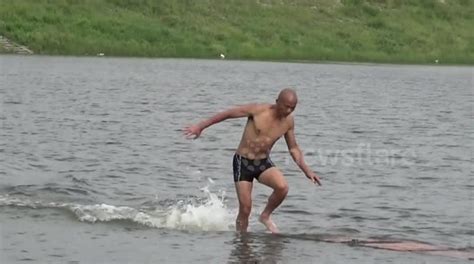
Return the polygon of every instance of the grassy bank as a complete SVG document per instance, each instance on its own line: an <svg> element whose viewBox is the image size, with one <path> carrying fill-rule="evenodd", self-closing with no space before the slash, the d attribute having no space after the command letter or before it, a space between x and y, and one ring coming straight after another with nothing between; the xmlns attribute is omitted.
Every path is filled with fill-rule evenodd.
<svg viewBox="0 0 474 264"><path fill-rule="evenodd" d="M215 58L222 52L227 58L240 59L289 60L321 60L408 63L433 63L436 58L441 63L474 64L474 1L470 0L225 0L59 0L0 0L0 33L40 54L93 55L103 52L107 55L126 56Z"/></svg>

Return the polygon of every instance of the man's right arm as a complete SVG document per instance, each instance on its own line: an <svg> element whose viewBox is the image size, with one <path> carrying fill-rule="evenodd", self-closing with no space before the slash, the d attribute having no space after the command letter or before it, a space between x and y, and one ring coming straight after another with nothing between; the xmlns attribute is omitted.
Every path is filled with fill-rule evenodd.
<svg viewBox="0 0 474 264"><path fill-rule="evenodd" d="M231 108L227 110L220 112L213 116L196 124L185 128L185 135L188 137L194 136L195 139L200 135L203 130L210 126L231 118L247 117L251 116L258 111L258 109L263 106L259 104L246 104L248 105L243 105Z"/></svg>

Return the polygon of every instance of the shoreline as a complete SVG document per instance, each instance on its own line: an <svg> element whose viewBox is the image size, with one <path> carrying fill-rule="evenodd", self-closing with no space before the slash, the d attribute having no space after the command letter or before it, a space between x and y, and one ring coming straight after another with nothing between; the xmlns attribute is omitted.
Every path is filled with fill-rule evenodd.
<svg viewBox="0 0 474 264"><path fill-rule="evenodd" d="M55 57L78 58L94 58L130 59L138 59L161 60L199 60L241 62L260 62L283 63L308 64L321 64L344 65L350 65L373 66L381 65L388 66L421 66L444 67L468 67L466 68L474 67L474 64L450 63L411 63L389 62L352 61L322 60L297 60L293 59L283 60L259 59L238 59L230 58L222 59L217 57L164 57L142 56L107 56L106 54L102 56L94 55L83 55L61 54L40 54L36 53L30 54L21 54L9 52L3 52L0 48L0 56L16 56L39 57Z"/></svg>

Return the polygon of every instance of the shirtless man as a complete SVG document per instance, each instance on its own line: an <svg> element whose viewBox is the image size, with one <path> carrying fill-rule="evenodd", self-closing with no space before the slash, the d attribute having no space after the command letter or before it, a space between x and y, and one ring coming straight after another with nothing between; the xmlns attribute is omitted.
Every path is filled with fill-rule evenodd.
<svg viewBox="0 0 474 264"><path fill-rule="evenodd" d="M185 128L184 134L189 138L198 138L205 128L230 118L248 117L248 120L244 130L240 144L233 158L233 168L234 180L239 203L239 211L236 221L236 230L242 232L246 232L252 204L252 190L254 178L273 189L273 193L269 197L267 205L259 217L259 221L263 223L270 232L277 233L278 229L269 216L282 203L288 192L288 185L281 171L274 165L269 156L271 148L280 137L284 135L290 153L293 159L299 167L312 182L321 185L319 177L308 167L304 161L302 152L296 142L294 131L294 119L291 114L297 105L297 95L293 89L283 89L279 94L275 104L250 104L235 107L219 113L197 124Z"/></svg>

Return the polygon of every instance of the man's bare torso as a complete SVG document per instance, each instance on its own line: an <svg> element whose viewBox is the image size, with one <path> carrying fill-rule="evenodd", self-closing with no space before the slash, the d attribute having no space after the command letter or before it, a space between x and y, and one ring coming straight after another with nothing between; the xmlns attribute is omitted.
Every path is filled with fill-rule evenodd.
<svg viewBox="0 0 474 264"><path fill-rule="evenodd" d="M276 111L271 104L259 106L256 112L249 116L242 137L241 141L237 150L238 154L249 159L263 159L269 156L270 151L276 141L288 131L291 126L292 116L290 115L286 117L278 118L276 114Z"/></svg>

